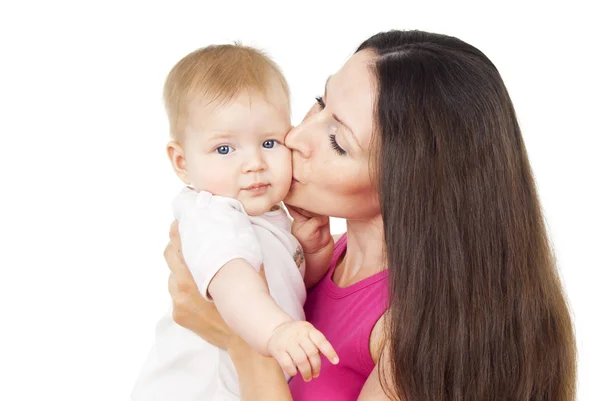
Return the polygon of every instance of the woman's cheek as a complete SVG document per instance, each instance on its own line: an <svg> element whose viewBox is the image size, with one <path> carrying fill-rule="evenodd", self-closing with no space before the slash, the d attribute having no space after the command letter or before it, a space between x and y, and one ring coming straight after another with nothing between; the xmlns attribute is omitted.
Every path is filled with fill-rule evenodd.
<svg viewBox="0 0 600 401"><path fill-rule="evenodd" d="M342 195L352 195L360 193L370 193L373 189L369 175L366 173L358 166L352 165L359 162L354 161L350 161L346 163L339 162L336 166L335 163L329 163L327 167L320 171L326 171L327 173L322 175L322 180L326 181L326 185L334 191Z"/></svg>

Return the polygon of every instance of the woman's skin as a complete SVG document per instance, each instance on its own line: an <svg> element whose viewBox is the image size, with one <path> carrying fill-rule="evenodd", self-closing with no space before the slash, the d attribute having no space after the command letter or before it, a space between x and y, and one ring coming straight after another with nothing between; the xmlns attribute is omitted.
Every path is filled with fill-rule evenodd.
<svg viewBox="0 0 600 401"><path fill-rule="evenodd" d="M328 79L323 96L309 111L302 122L288 133L285 144L291 149L294 181L285 202L293 217L295 227L303 225L314 230L311 236L326 245L331 241L328 216L343 218L347 220L347 250L335 269L332 279L340 288L350 286L385 269L383 227L371 157L373 153L373 110L377 91L375 79L368 68L375 55L370 51L362 51L353 55L340 70ZM213 305L203 300L182 257L176 222L170 229L170 242L163 253L172 273L169 279L169 288L173 301L173 317L177 323L197 333L208 342L229 352L239 376L242 400L267 399L279 400L292 399L280 367L272 358L262 357L250 348L225 325ZM377 365L363 387L359 400L387 400L380 385L378 364L386 362L385 355L379 360L384 345L383 317L372 330L370 341L371 356ZM310 379L310 374L301 373L305 379Z"/></svg>

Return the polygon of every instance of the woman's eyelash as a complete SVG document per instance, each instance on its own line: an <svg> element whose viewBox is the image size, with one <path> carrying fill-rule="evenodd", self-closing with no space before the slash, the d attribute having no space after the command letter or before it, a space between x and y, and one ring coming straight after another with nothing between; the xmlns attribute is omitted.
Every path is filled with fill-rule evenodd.
<svg viewBox="0 0 600 401"><path fill-rule="evenodd" d="M322 97L320 96L316 96L315 98L319 106L323 109L325 108L325 104Z"/></svg>
<svg viewBox="0 0 600 401"><path fill-rule="evenodd" d="M346 151L342 148L340 146L337 142L335 136L336 135L330 134L329 137L330 143L332 148L340 155L345 155ZM326 106L324 101L322 97L320 96L316 96L315 98L317 103L321 109L324 109Z"/></svg>
<svg viewBox="0 0 600 401"><path fill-rule="evenodd" d="M340 155L345 155L346 153L346 151L342 148L339 145L336 140L335 135L331 134L330 133L329 137L332 148Z"/></svg>

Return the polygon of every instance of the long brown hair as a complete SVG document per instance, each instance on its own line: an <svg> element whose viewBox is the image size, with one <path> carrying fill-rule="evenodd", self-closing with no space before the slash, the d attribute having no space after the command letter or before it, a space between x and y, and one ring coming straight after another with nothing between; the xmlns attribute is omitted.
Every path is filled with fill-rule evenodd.
<svg viewBox="0 0 600 401"><path fill-rule="evenodd" d="M378 54L372 68L378 84L378 98L375 110L380 203L383 217L390 285L390 306L387 330L391 370L381 375L390 378L386 386L402 401L527 401L531 400L570 401L575 400L576 356L574 336L569 312L548 238L528 158L512 103L497 69L481 51L454 37L417 31L391 31L377 34L363 43L357 51L368 49Z"/></svg>

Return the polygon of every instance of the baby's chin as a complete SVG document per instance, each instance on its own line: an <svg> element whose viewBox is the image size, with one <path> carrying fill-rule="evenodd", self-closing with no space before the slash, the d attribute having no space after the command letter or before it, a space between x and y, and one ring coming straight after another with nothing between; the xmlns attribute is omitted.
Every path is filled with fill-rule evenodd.
<svg viewBox="0 0 600 401"><path fill-rule="evenodd" d="M259 216L269 211L273 205L272 205L268 207L257 207L253 205L248 205L244 204L244 208L247 214L251 216Z"/></svg>
<svg viewBox="0 0 600 401"><path fill-rule="evenodd" d="M251 200L240 200L247 214L251 216L259 216L263 214L272 210L274 206L279 204L282 201L275 202L271 199L255 199Z"/></svg>

